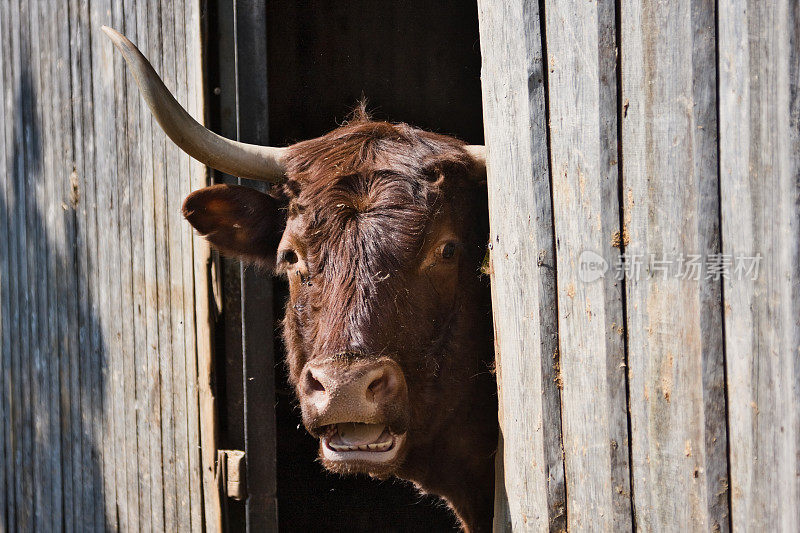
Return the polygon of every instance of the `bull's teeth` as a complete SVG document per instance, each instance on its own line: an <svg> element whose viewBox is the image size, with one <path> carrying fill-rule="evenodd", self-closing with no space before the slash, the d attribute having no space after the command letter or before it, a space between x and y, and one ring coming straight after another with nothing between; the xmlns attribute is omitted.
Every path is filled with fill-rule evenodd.
<svg viewBox="0 0 800 533"><path fill-rule="evenodd" d="M356 451L375 452L383 452L392 448L393 440L358 445L337 443L328 440L327 444L330 449L340 452L352 452Z"/></svg>

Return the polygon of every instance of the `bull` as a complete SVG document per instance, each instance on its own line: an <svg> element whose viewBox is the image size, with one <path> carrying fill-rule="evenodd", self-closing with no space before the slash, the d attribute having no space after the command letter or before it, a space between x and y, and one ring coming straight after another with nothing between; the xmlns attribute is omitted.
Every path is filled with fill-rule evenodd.
<svg viewBox="0 0 800 533"><path fill-rule="evenodd" d="M326 469L340 474L366 474L380 478L395 476L412 481L420 491L439 495L450 505L466 531L490 531L493 511L494 456L497 444L497 404L493 365L493 342L489 285L480 271L486 252L488 229L483 148L403 124L373 121L361 105L349 122L321 137L282 148L251 145L220 137L195 121L172 96L146 58L127 38L109 27L102 28L123 55L149 107L166 134L190 156L225 173L273 183L270 194L235 185L213 185L191 193L183 204L183 215L196 230L222 252L287 277L289 293L282 329L287 352L288 374L297 396L306 430L319 441L319 459Z"/></svg>

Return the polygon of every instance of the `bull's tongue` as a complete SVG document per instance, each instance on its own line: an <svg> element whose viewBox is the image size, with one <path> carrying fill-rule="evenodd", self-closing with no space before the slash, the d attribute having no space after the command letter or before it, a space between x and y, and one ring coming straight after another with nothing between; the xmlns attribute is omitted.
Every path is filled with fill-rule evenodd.
<svg viewBox="0 0 800 533"><path fill-rule="evenodd" d="M337 426L338 437L344 445L351 446L356 446L374 443L381 435L385 428L384 424L341 423L339 423Z"/></svg>

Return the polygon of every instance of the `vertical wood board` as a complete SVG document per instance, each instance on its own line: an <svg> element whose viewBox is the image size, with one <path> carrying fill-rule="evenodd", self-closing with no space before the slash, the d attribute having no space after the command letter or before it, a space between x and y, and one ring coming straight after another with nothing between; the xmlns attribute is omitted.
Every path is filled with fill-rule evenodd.
<svg viewBox="0 0 800 533"><path fill-rule="evenodd" d="M800 529L800 297L800 28L800 7L792 1L760 2L726 0L719 3L720 143L722 238L724 252L731 258L733 268L724 285L727 380L729 405L732 526L735 531L795 531Z"/></svg>
<svg viewBox="0 0 800 533"><path fill-rule="evenodd" d="M562 424L567 492L567 514L569 529L630 530L631 518L623 305L623 283L616 270L624 240L621 235L618 187L617 97L614 2L549 2L545 3L553 205L558 289L560 382L562 389Z"/></svg>
<svg viewBox="0 0 800 533"><path fill-rule="evenodd" d="M627 0L621 6L621 41L623 130L622 141L624 233L628 234L626 278L633 487L636 525L647 530L660 530L679 523L691 529L728 530L726 433L720 277L708 276L707 264L720 252L718 196L714 2L670 3ZM681 271L695 255L703 268L695 280L694 270Z"/></svg>
<svg viewBox="0 0 800 533"><path fill-rule="evenodd" d="M560 441L559 391L555 383L557 355L554 255L544 92L545 86L538 3L531 1L486 1L479 2L485 137L488 151L488 179L492 288L500 411L499 416L504 445L504 485L512 530L565 529L564 473Z"/></svg>

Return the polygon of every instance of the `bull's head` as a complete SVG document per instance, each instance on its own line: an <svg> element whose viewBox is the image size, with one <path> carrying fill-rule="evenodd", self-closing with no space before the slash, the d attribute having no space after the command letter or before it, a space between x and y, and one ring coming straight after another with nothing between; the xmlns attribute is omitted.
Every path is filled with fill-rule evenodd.
<svg viewBox="0 0 800 533"><path fill-rule="evenodd" d="M490 372L492 353L490 308L486 281L479 276L488 232L482 147L468 146L453 138L422 131L406 125L370 121L361 109L351 122L326 135L282 149L243 144L217 136L194 121L173 98L144 57L124 36L105 28L131 68L150 107L167 134L186 152L208 165L234 175L274 182L271 195L240 186L216 185L192 193L184 202L184 215L193 226L221 251L275 270L288 278L290 294L283 325L290 379L295 388L307 430L320 441L320 459L329 470L343 473L358 472L378 476L397 474L448 498L466 523L483 527L491 513L492 455L496 445L496 416L493 379Z"/></svg>

